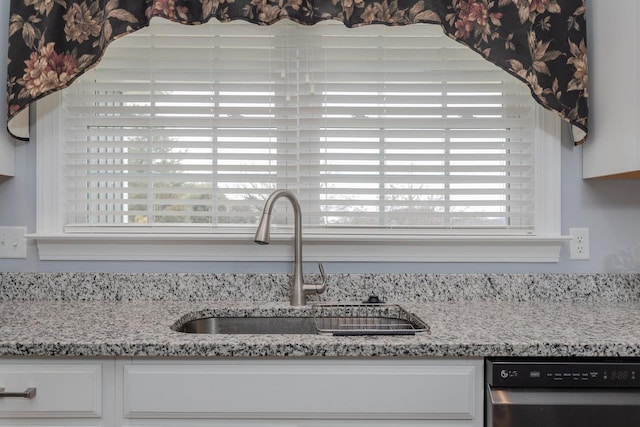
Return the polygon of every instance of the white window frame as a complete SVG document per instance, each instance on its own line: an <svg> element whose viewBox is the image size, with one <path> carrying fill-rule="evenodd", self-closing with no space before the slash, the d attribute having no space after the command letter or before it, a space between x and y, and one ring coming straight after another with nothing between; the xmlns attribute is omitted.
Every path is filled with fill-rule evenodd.
<svg viewBox="0 0 640 427"><path fill-rule="evenodd" d="M560 158L560 118L538 106L536 114L538 122L535 147L536 169L536 230L528 235L499 236L487 234L436 234L432 232L412 232L403 234L394 230L365 235L338 233L304 233L304 261L400 262L558 262L562 245L567 238L560 234ZM238 233L118 233L65 233L63 205L58 201L63 200L62 149L50 137L58 133L60 122L57 109L61 96L59 91L38 102L36 110L37 178L37 232L30 237L36 238L40 260L63 260L228 261L288 261L292 259L291 232L273 233L271 245L263 246L253 244L254 229Z"/></svg>

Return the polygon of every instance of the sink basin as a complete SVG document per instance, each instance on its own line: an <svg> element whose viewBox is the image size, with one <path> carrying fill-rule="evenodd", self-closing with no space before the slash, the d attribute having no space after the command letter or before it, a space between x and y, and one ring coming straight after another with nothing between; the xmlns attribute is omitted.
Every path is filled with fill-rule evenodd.
<svg viewBox="0 0 640 427"><path fill-rule="evenodd" d="M212 315L195 318L188 321L179 321L171 328L177 332L203 334L329 334L345 336L366 335L411 335L429 330L428 326L421 320L413 314L396 305L342 304L318 304L313 306L311 314L306 316L218 316Z"/></svg>
<svg viewBox="0 0 640 427"><path fill-rule="evenodd" d="M175 329L179 332L207 334L316 334L317 330L313 317L210 317L192 320Z"/></svg>

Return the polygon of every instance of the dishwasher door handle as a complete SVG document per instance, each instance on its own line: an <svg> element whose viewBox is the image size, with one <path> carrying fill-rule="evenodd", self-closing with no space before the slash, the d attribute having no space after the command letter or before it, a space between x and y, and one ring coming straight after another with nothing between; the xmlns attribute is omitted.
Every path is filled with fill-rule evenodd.
<svg viewBox="0 0 640 427"><path fill-rule="evenodd" d="M640 407L640 389L590 389L568 388L493 388L488 386L488 393L491 400L490 404L495 406L508 405L547 406L631 406Z"/></svg>

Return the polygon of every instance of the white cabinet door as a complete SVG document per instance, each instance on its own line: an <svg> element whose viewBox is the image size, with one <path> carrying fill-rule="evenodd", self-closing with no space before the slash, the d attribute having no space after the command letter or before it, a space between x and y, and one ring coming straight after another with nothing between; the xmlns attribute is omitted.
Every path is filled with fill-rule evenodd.
<svg viewBox="0 0 640 427"><path fill-rule="evenodd" d="M621 175L636 178L640 177L640 81L638 77L640 69L640 4L637 0L617 0L613 8L611 2L596 0L592 0L588 3L589 35L588 39L589 55L589 72L590 92L589 137L583 148L583 178L589 178Z"/></svg>
<svg viewBox="0 0 640 427"><path fill-rule="evenodd" d="M3 96L0 96L0 110L2 113L2 126L0 126L0 176L13 176L15 173L15 148L12 140L6 130L6 96L3 95L7 92L2 90ZM0 56L0 84L6 89L7 71L6 55L8 43L9 19L9 11L10 1L2 1L0 4L0 52L3 52Z"/></svg>
<svg viewBox="0 0 640 427"><path fill-rule="evenodd" d="M122 413L126 426L171 425L200 425L205 418L211 426L313 426L408 425L435 426L482 426L482 360L451 359L313 360L296 359L208 360L153 360L136 359L122 365Z"/></svg>
<svg viewBox="0 0 640 427"><path fill-rule="evenodd" d="M34 392L32 397L4 396L0 393L0 425L11 426L17 425L36 426L62 425L69 426L113 426L114 410L114 360L102 361L98 360L46 359L12 358L14 359L0 359L0 386L4 393L18 394L32 388Z"/></svg>

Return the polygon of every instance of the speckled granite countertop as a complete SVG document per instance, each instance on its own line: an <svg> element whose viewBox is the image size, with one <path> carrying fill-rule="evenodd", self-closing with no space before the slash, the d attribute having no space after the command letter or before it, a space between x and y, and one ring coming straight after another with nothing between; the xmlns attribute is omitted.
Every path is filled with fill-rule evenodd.
<svg viewBox="0 0 640 427"><path fill-rule="evenodd" d="M270 357L303 356L328 357L453 356L613 356L640 357L640 279L635 275L595 276L478 275L474 276L399 276L361 277L362 288L352 276L348 291L339 290L337 283L345 283L346 277L331 277L335 289L324 300L354 301L365 290L377 293L390 302L397 302L416 314L429 325L431 331L410 336L338 337L327 335L200 335L175 332L170 327L184 315L201 313L225 315L309 314L309 308L293 309L282 299L288 285L286 277L272 275L268 277L174 276L114 277L110 275L28 275L0 273L0 356L50 356L247 357L266 356ZM125 297L124 288L145 289L144 281L156 290L170 288L175 291ZM257 283L267 302L257 302L247 290ZM226 294L227 287L240 293ZM196 283L209 283L204 288Z"/></svg>

